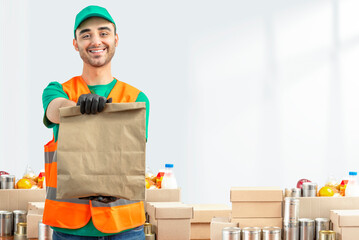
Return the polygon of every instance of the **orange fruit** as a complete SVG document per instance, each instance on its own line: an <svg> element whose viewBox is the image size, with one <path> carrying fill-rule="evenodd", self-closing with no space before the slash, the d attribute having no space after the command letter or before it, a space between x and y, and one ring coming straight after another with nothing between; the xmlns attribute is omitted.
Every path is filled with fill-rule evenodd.
<svg viewBox="0 0 359 240"><path fill-rule="evenodd" d="M20 189L30 189L32 186L31 180L27 179L20 179L17 183L17 188Z"/></svg>
<svg viewBox="0 0 359 240"><path fill-rule="evenodd" d="M328 197L330 197L334 195L334 192L332 188L327 186L322 187L319 191L319 196Z"/></svg>

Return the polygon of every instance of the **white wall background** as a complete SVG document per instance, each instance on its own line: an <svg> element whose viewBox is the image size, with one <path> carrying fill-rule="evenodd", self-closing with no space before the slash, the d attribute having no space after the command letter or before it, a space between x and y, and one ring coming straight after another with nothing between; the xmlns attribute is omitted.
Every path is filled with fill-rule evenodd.
<svg viewBox="0 0 359 240"><path fill-rule="evenodd" d="M118 26L120 41L113 62L113 75L137 87L147 94L151 103L147 164L153 171L157 171L168 162L175 163L175 172L186 203L229 203L229 190L231 186L295 186L298 179L306 177L322 185L331 174L340 178L350 170L359 170L359 14L359 2L355 0L225 0L221 1L195 0L170 1L166 0L146 1L50 1L0 0L0 162L0 170L6 170L20 177L29 163L37 172L43 168L43 145L52 138L52 131L45 128L42 122L43 113L41 96L43 90L51 80L63 82L82 72L82 61L72 46L74 18L83 7L92 4L102 5L110 11Z"/></svg>

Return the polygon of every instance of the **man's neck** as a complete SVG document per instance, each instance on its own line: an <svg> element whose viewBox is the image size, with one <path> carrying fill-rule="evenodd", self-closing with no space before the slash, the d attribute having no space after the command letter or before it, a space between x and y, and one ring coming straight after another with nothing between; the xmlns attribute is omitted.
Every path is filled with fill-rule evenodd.
<svg viewBox="0 0 359 240"><path fill-rule="evenodd" d="M113 81L113 77L111 73L111 65L109 62L108 64L102 67L94 67L90 65L84 63L82 77L85 82L89 85L105 85Z"/></svg>

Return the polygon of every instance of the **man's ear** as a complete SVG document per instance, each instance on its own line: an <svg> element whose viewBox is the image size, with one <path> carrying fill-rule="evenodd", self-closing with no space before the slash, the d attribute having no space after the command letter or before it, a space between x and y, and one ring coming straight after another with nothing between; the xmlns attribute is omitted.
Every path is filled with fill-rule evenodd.
<svg viewBox="0 0 359 240"><path fill-rule="evenodd" d="M115 41L115 45L117 48L118 44L119 38L117 33L116 32Z"/></svg>
<svg viewBox="0 0 359 240"><path fill-rule="evenodd" d="M73 39L73 45L76 51L79 51L77 41L76 39Z"/></svg>

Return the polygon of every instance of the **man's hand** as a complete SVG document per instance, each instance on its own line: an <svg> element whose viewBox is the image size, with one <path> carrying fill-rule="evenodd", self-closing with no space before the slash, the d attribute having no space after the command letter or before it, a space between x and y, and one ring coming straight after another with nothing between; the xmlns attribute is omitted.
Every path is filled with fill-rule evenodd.
<svg viewBox="0 0 359 240"><path fill-rule="evenodd" d="M104 203L110 203L115 201L119 199L118 198L111 196L89 196L91 197L79 198L82 199L88 199L94 201L98 201Z"/></svg>
<svg viewBox="0 0 359 240"><path fill-rule="evenodd" d="M104 108L106 103L110 103L112 102L112 98L111 98L107 100L106 98L96 94L82 94L79 98L77 104L77 106L80 106L80 110L82 114L86 113L87 114L95 114L98 112L102 112Z"/></svg>

